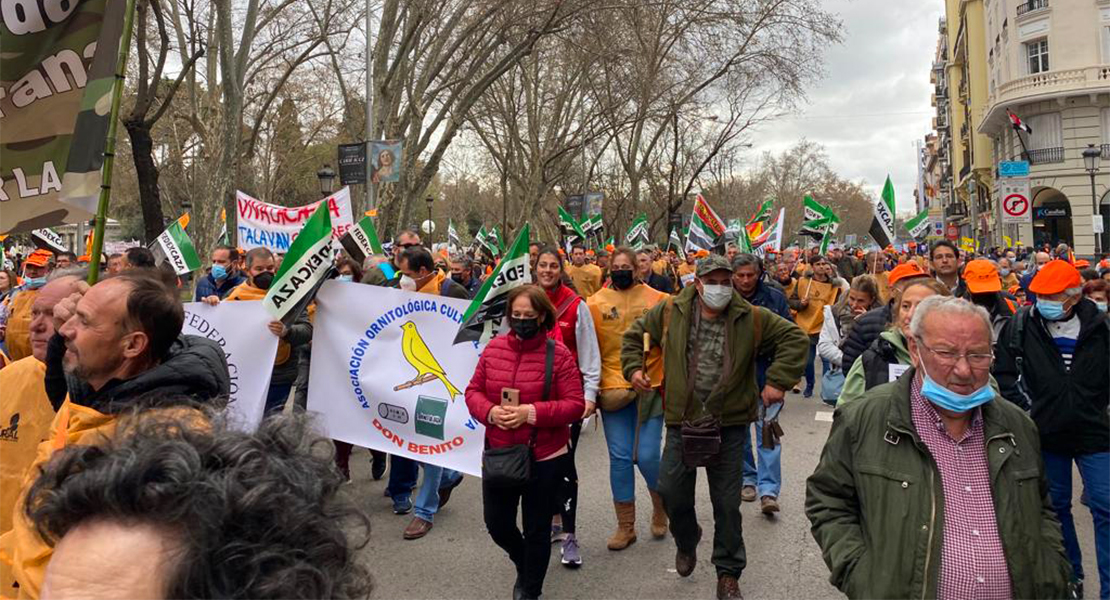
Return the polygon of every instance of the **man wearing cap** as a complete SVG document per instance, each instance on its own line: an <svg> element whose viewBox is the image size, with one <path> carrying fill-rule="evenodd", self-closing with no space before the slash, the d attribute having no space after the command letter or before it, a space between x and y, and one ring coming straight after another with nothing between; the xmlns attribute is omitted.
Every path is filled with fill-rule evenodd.
<svg viewBox="0 0 1110 600"><path fill-rule="evenodd" d="M991 317L992 331L992 339L996 342L1002 328L1015 313L1018 307L1016 303L1009 295L1002 292L1002 281L998 270L992 261L981 259L977 259L968 262L965 266L963 276L966 294L965 298L987 310Z"/></svg>
<svg viewBox="0 0 1110 600"><path fill-rule="evenodd" d="M621 358L623 374L637 390L649 390L652 383L644 374L644 335L648 333L651 346L663 347L666 440L660 467L658 487L677 547L675 569L681 577L689 576L697 564L696 549L702 534L695 511L695 492L698 467L706 468L714 519L712 563L717 571L717 598L741 598L738 581L746 564L740 513L742 474L742 451L749 427L766 409L777 410L789 388L799 379L805 367L808 338L798 327L770 311L750 305L732 288L732 270L724 256L712 255L698 262L695 283L666 301L657 304L631 326L623 336ZM762 391L757 388L754 364L757 356L772 356Z"/></svg>
<svg viewBox="0 0 1110 600"><path fill-rule="evenodd" d="M858 318L841 347L843 354L841 367L847 373L856 360L880 335L891 323L894 304L899 301L903 289L914 279L928 276L915 261L911 261L900 265L884 275L888 276L890 291L889 300L882 306L869 311Z"/></svg>
<svg viewBox="0 0 1110 600"><path fill-rule="evenodd" d="M1073 461L1078 467L1093 518L1100 585L1100 598L1110 598L1110 418L1107 411L1110 392L1110 324L1094 303L1082 296L1080 273L1067 261L1054 260L1039 268L1028 289L1037 296L1037 305L1021 308L1002 330L997 343L993 373L1005 398L1027 409L1039 430L1046 477L1052 502L1063 529L1064 543L1077 580L1081 585L1084 575L1080 549L1071 512Z"/></svg>
<svg viewBox="0 0 1110 600"><path fill-rule="evenodd" d="M5 338L9 356L12 361L17 361L32 355L30 336L30 325L32 317L32 306L40 290L46 283L50 268L51 252L40 249L30 253L24 264L23 285L15 289L5 302L8 316Z"/></svg>

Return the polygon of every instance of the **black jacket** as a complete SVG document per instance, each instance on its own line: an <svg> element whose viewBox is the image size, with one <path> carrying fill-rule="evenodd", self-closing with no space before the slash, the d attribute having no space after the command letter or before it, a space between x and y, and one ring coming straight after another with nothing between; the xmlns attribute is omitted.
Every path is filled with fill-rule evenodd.
<svg viewBox="0 0 1110 600"><path fill-rule="evenodd" d="M1059 352L1038 312L1031 307L1023 307L1003 328L996 346L996 355L992 371L1003 397L1023 407L1031 402L1030 413L1040 432L1043 449L1050 452L1072 456L1110 451L1110 416L1107 411L1110 400L1110 321L1091 301L1083 299L1073 308L1081 324L1077 345L1070 369L1066 369ZM1023 330L1019 338L1015 328ZM1023 383L1019 384L1019 373Z"/></svg>
<svg viewBox="0 0 1110 600"><path fill-rule="evenodd" d="M670 278L652 271L647 280L643 282L650 287L658 291L669 294L675 293L673 284Z"/></svg>
<svg viewBox="0 0 1110 600"><path fill-rule="evenodd" d="M859 317L852 328L848 337L842 344L843 357L841 365L844 372L850 370L856 359L865 352L888 326L892 317L892 310L890 304L871 310Z"/></svg>
<svg viewBox="0 0 1110 600"><path fill-rule="evenodd" d="M181 334L171 347L166 358L156 366L127 380L112 380L99 390L95 391L83 381L71 375L63 374L64 338L56 333L48 348L46 377L47 389L52 404L57 408L64 401L67 391L71 402L108 414L121 412L135 405L139 398L153 406L161 406L160 402L167 399L176 400L175 396L189 396L200 403L217 398L228 399L230 380L225 354L216 342L197 336ZM57 382L64 379L66 386L58 386Z"/></svg>

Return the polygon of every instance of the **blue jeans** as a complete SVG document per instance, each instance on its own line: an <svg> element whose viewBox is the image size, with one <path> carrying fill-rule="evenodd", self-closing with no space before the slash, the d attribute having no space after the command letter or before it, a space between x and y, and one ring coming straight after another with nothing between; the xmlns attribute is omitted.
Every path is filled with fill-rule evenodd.
<svg viewBox="0 0 1110 600"><path fill-rule="evenodd" d="M804 373L806 384L805 390L809 392L813 392L815 379L815 365L817 357L816 346L818 340L818 336L810 336L810 343L807 357L807 361ZM830 363L825 359L821 357L822 373L830 369Z"/></svg>
<svg viewBox="0 0 1110 600"><path fill-rule="evenodd" d="M1083 580L1082 558L1071 509L1072 489L1072 462L1076 462L1087 496L1088 506L1092 514L1095 533L1096 556L1100 582L1100 599L1105 600L1110 599L1110 452L1096 453L1070 457L1043 451L1046 477L1053 506L1061 524L1065 549L1072 564L1075 577Z"/></svg>
<svg viewBox="0 0 1110 600"><path fill-rule="evenodd" d="M293 383L289 382L290 383L270 384L264 406L264 416L269 416L272 414L280 413L283 409L291 391Z"/></svg>
<svg viewBox="0 0 1110 600"><path fill-rule="evenodd" d="M638 418L636 401L617 411L602 411L602 422L609 454L610 466L610 484L614 502L630 502L635 500L635 482L632 458L636 427ZM640 426L637 454L637 464L649 490L654 491L657 484L661 454L663 416L648 419Z"/></svg>
<svg viewBox="0 0 1110 600"><path fill-rule="evenodd" d="M417 483L419 472L419 463L404 457L390 454L390 463L389 476L386 490L394 501L407 500L410 496Z"/></svg>
<svg viewBox="0 0 1110 600"><path fill-rule="evenodd" d="M439 508L440 499L438 490L442 487L453 483L462 477L462 474L450 469L425 463L416 463L423 467L424 471L423 481L414 501L414 516L427 521L432 522Z"/></svg>
<svg viewBox="0 0 1110 600"><path fill-rule="evenodd" d="M743 485L757 487L757 493L758 497L769 496L777 498L780 494L781 488L781 458L782 444L777 444L774 449L767 449L762 446L762 436L763 420L744 427L745 431L743 446ZM753 457L751 427L755 426L756 454ZM757 469L756 456L759 460Z"/></svg>

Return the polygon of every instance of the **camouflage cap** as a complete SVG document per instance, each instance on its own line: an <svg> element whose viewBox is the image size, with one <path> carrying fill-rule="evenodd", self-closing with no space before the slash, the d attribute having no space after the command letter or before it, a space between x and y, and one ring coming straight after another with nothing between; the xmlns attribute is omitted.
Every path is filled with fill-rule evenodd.
<svg viewBox="0 0 1110 600"><path fill-rule="evenodd" d="M731 272L732 270L728 260L723 256L716 254L712 254L698 261L696 269L696 276L700 278L714 271L723 270Z"/></svg>

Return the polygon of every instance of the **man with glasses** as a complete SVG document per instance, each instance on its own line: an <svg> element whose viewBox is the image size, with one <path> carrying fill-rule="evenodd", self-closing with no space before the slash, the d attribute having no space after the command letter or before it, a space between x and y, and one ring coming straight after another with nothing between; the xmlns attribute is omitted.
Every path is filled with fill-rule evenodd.
<svg viewBox="0 0 1110 600"><path fill-rule="evenodd" d="M392 257L390 261L367 267L362 279L362 283L376 286L397 287L400 279L399 260L402 252L409 248L421 246L421 238L417 232L405 229L398 234L392 247Z"/></svg>
<svg viewBox="0 0 1110 600"><path fill-rule="evenodd" d="M1071 569L1064 551L1059 524L1049 502L1040 459L1038 431L1018 406L1000 399L989 384L992 357L991 320L986 310L959 298L937 295L922 300L912 316L908 345L913 367L895 382L870 389L865 400L839 408L818 466L807 482L806 513L831 574L830 581L850 598L1069 598Z"/></svg>

